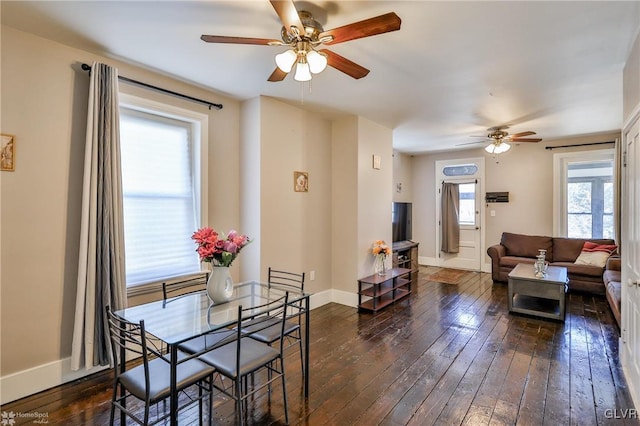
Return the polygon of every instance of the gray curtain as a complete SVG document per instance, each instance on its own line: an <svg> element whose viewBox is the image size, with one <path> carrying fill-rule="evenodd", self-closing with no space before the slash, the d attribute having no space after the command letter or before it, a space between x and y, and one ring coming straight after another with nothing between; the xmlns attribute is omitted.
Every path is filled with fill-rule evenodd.
<svg viewBox="0 0 640 426"><path fill-rule="evenodd" d="M84 366L86 370L98 365L108 365L110 360L110 346L104 308L108 305L114 310L126 307L126 293L124 251L123 204L121 177L118 90L118 70L102 63L93 63L91 73L85 152L81 225L75 318L72 346L71 369L77 370Z"/></svg>
<svg viewBox="0 0 640 426"><path fill-rule="evenodd" d="M455 183L443 182L442 188L441 213L441 230L442 234L441 241L441 251L448 253L459 253L459 239L460 235L459 218L459 186Z"/></svg>

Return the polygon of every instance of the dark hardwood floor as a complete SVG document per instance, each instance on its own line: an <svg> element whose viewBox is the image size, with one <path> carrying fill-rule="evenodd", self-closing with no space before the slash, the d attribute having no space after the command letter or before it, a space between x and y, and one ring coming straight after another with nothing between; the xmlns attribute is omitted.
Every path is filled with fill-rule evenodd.
<svg viewBox="0 0 640 426"><path fill-rule="evenodd" d="M418 283L410 297L375 314L359 313L356 309L332 303L311 311L311 395L304 402L298 351L292 348L286 358L290 424L316 425L425 425L492 424L553 425L640 424L628 415L636 413L621 370L618 355L618 330L605 299L583 294L569 294L565 323L508 314L507 309L507 288L505 284L493 284L489 274L467 272L453 284L430 281L429 276L441 269L422 266ZM40 423L74 425L103 425L108 423L112 375L105 372L2 406L2 413L45 414ZM263 425L284 423L281 389L276 386L269 403L266 394L249 403L249 423ZM231 401L216 394L213 415L214 424L234 424L234 407ZM197 424L197 406L180 414L180 424ZM35 418L15 417L15 424L33 424Z"/></svg>

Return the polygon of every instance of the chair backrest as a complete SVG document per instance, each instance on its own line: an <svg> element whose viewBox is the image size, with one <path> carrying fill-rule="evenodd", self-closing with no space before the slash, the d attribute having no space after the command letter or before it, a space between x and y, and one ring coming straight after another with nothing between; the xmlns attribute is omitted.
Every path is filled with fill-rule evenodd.
<svg viewBox="0 0 640 426"><path fill-rule="evenodd" d="M206 284L208 279L209 272L204 277L200 277L187 280L184 281L172 282L169 283L165 282L162 283L163 293L163 300L167 300L167 298L191 293L202 291L206 288Z"/></svg>
<svg viewBox="0 0 640 426"><path fill-rule="evenodd" d="M269 267L268 272L268 286L270 287L274 284L279 286L290 287L293 289L299 290L300 292L304 292L304 287L305 273L295 273L286 271L278 270Z"/></svg>
<svg viewBox="0 0 640 426"><path fill-rule="evenodd" d="M145 387L147 398L150 389L149 382L149 360L158 357L162 356L161 351L152 340L148 339L145 330L144 321L142 320L138 323L133 323L125 320L116 315L111 311L108 305L106 310L111 347L114 365L114 372L116 379L126 371L127 358L127 354L131 354L135 357L142 357L142 361L145 375Z"/></svg>
<svg viewBox="0 0 640 426"><path fill-rule="evenodd" d="M258 333L277 324L280 326L280 350L282 353L282 338L284 335L286 314L289 295L287 291L284 296L266 303L262 305L249 308L238 307L237 342L238 347L237 356L237 362L240 362L239 355L240 357L241 339L244 337L250 337L251 334ZM249 328L244 326L250 324Z"/></svg>

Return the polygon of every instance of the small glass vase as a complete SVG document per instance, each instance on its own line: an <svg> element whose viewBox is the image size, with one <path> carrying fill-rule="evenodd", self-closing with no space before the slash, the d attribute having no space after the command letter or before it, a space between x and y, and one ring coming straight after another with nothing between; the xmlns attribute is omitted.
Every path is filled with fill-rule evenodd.
<svg viewBox="0 0 640 426"><path fill-rule="evenodd" d="M381 255L377 255L375 258L374 263L374 273L379 274L377 275L382 276L386 275L386 271L387 271L386 267L385 256Z"/></svg>
<svg viewBox="0 0 640 426"><path fill-rule="evenodd" d="M207 293L212 302L218 304L228 302L231 298L233 294L233 281L230 275L229 267L213 266L206 284Z"/></svg>

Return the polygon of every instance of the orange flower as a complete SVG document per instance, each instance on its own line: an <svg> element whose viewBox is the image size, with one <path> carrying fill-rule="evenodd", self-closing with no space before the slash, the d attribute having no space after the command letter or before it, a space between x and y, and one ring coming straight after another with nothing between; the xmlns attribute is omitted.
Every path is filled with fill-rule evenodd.
<svg viewBox="0 0 640 426"><path fill-rule="evenodd" d="M384 240L376 240L373 245L372 250L371 248L372 254L373 254L377 256L380 255L385 256L390 255L392 251L390 247L386 244Z"/></svg>

